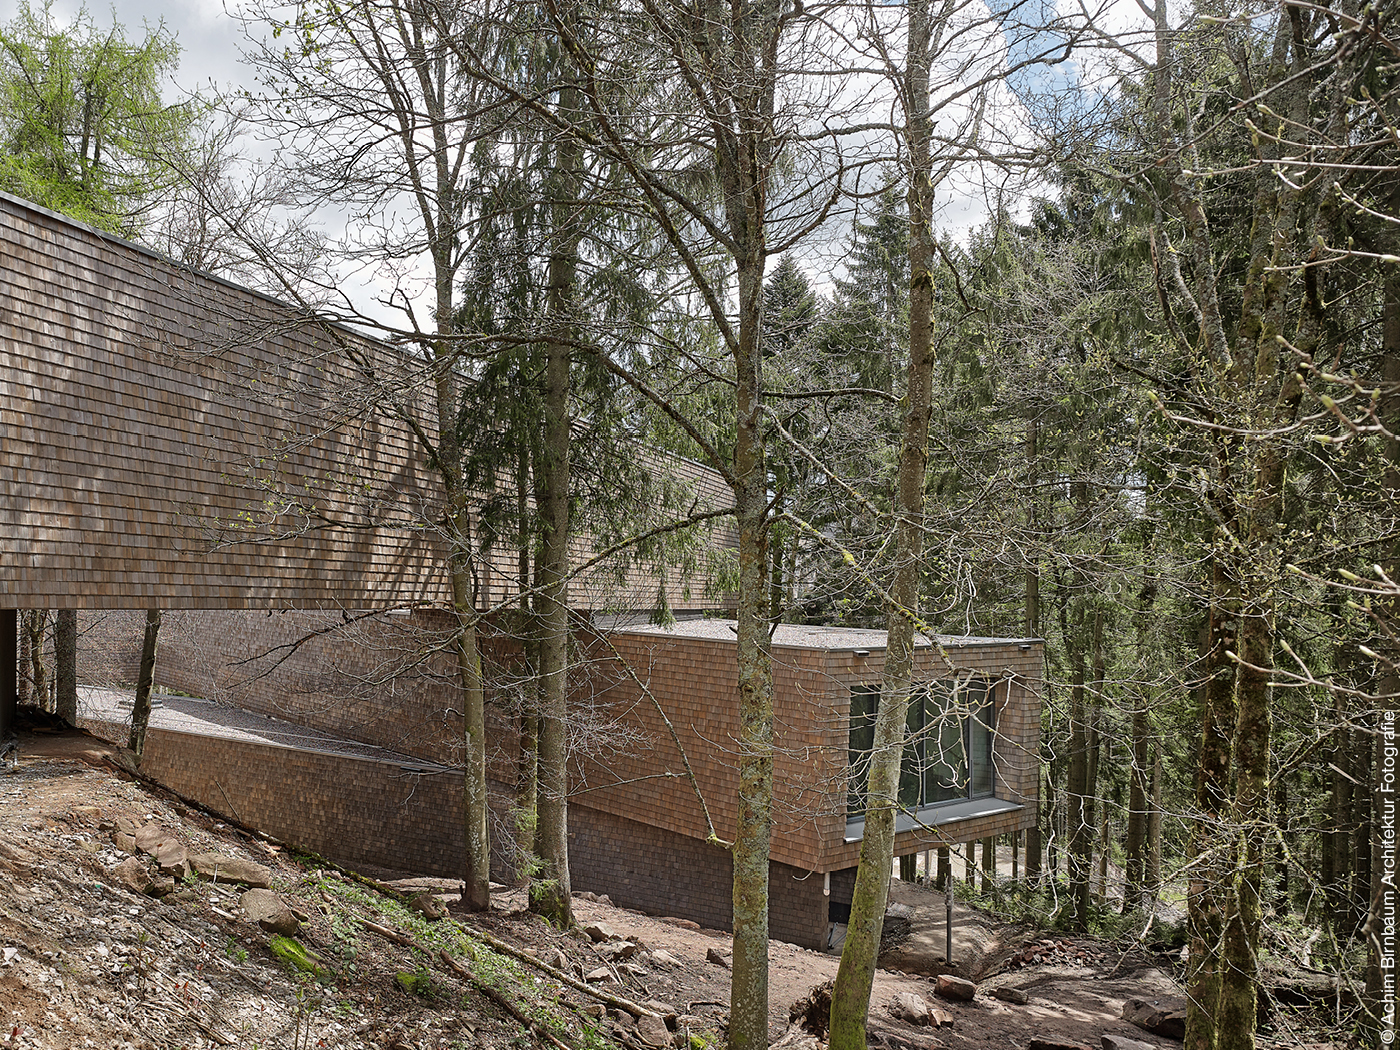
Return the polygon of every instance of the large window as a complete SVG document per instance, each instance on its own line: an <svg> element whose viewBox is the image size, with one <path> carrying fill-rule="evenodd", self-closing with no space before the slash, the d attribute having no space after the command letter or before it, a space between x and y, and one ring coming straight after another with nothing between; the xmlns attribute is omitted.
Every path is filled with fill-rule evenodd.
<svg viewBox="0 0 1400 1050"><path fill-rule="evenodd" d="M901 807L910 811L937 804L991 796L994 790L992 746L995 688L981 679L916 684L911 692L901 769L898 800ZM878 685L852 686L850 712L848 814L855 815L865 812L865 794L880 694Z"/></svg>

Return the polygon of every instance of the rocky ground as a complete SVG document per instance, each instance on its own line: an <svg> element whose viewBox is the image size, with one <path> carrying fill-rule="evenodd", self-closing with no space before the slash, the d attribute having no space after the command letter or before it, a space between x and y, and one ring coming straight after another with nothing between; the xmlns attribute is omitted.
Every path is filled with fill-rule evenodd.
<svg viewBox="0 0 1400 1050"><path fill-rule="evenodd" d="M677 919L640 915L583 894L574 902L582 929L564 934L523 911L520 892L501 888L489 915L445 914L456 901L447 884L380 872L378 881L305 858L128 776L110 746L81 732L26 735L17 768L0 774L0 1046L74 1050L190 1050L213 1047L373 1050L464 1048L715 1045L722 1039L728 991L727 936ZM1072 939L991 925L976 955L972 1000L940 997L937 977L881 971L875 984L870 1029L872 1046L1022 1049L1059 1046L1175 1047L1179 1043L1122 1019L1127 1000L1144 999L1138 1018L1150 1020L1179 995L1168 973L1148 958L1082 938ZM774 942L771 955L772 1038L791 1046L811 1037L788 1023L790 1008L835 974L836 958ZM921 926L936 912L917 887L900 887L898 895ZM972 987L945 979L945 996Z"/></svg>

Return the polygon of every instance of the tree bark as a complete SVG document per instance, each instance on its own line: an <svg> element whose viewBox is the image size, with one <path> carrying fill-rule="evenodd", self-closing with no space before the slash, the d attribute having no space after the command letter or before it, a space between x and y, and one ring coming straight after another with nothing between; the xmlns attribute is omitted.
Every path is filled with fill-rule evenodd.
<svg viewBox="0 0 1400 1050"><path fill-rule="evenodd" d="M1149 755L1150 751L1149 717L1144 697L1133 711L1131 727L1132 765L1130 776L1128 815L1125 839L1125 881L1122 913L1126 915L1142 910L1146 877L1148 803L1150 784Z"/></svg>
<svg viewBox="0 0 1400 1050"><path fill-rule="evenodd" d="M1042 834L1042 794L1037 790L1034 801L1032 822L1026 830L1025 857L1025 879L1032 891L1038 886L1041 876L1041 859L1044 846ZM1041 633L1040 572L1039 562L1032 560L1025 570L1025 609L1024 630L1027 638L1039 638ZM1027 422L1026 451L1028 475L1033 491L1038 477L1038 422L1033 414ZM1035 528L1037 501L1033 496L1030 505L1030 525ZM1037 769L1037 784L1041 780Z"/></svg>
<svg viewBox="0 0 1400 1050"><path fill-rule="evenodd" d="M54 635L56 695L55 713L72 725L77 725L77 613L72 609L62 609L57 612Z"/></svg>
<svg viewBox="0 0 1400 1050"><path fill-rule="evenodd" d="M30 633L27 629L26 619L30 614L26 612L19 612L19 647L17 687L17 704L31 704L32 670L31 672L32 646Z"/></svg>
<svg viewBox="0 0 1400 1050"><path fill-rule="evenodd" d="M138 763L144 753L144 748L149 725L159 631L162 623L162 615L159 607L147 610L141 655L132 714L132 723L127 747L136 754Z"/></svg>
<svg viewBox="0 0 1400 1050"><path fill-rule="evenodd" d="M44 652L48 614L47 610L31 610L22 614L23 632L27 638L30 662L31 703L36 707L46 710L48 702L48 687L47 668Z"/></svg>
<svg viewBox="0 0 1400 1050"><path fill-rule="evenodd" d="M1088 706L1086 696L1086 671L1083 636L1086 600L1081 596L1072 597L1073 613L1069 620L1070 633L1065 634L1070 666L1070 734L1066 797L1068 805L1067 814L1069 893L1074 928L1081 932L1087 931L1091 856L1095 830L1090 795L1090 734Z"/></svg>
<svg viewBox="0 0 1400 1050"><path fill-rule="evenodd" d="M553 334L546 344L545 432L543 450L545 501L541 510L545 534L539 586L542 607L540 653L541 691L537 846L540 868L530 887L530 908L563 930L573 926L567 835L567 791L568 588L570 521L570 354L579 235L577 220L581 150L573 137L564 133L557 141L550 207L553 227L547 308ZM565 86L560 93L560 111L573 121L579 107L576 88Z"/></svg>
<svg viewBox="0 0 1400 1050"><path fill-rule="evenodd" d="M925 491L935 352L933 337L932 123L928 100L933 12L929 0L912 0L909 6L909 47L902 91L909 164L908 206L910 275L909 354L895 511L895 563L887 617L887 644L868 780L866 820L847 935L832 995L829 1050L865 1050L869 1004L889 886L900 775L912 681L915 626L919 616Z"/></svg>

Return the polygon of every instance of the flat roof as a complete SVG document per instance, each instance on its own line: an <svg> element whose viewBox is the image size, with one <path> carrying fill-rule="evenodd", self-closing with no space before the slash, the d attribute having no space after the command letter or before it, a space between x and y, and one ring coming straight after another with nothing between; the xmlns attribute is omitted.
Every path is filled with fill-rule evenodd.
<svg viewBox="0 0 1400 1050"><path fill-rule="evenodd" d="M779 624L771 640L774 647L811 649L826 651L885 650L888 632L878 629L813 625ZM735 642L737 637L737 622L732 619L703 618L678 621L670 626L643 624L618 624L611 629L615 632L663 637ZM939 634L936 639L945 648L985 647L1036 644L1043 639L947 635ZM932 644L927 637L915 635L915 647L926 648Z"/></svg>

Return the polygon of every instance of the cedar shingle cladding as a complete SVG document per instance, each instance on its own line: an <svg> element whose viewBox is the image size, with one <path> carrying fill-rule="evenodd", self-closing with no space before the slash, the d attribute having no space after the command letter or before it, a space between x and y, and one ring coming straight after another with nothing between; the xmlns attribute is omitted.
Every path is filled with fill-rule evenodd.
<svg viewBox="0 0 1400 1050"><path fill-rule="evenodd" d="M450 599L437 538L419 523L437 519L438 487L406 425L372 409L366 380L347 365L346 344L363 356L399 400L413 405L424 378L397 352L275 300L188 267L0 193L0 532L6 539L0 566L0 608L377 608L413 600L443 605ZM572 582L576 607L655 603L659 580L649 566L632 567L619 582L604 567ZM681 459L639 450L636 455L689 491L681 501L701 507L728 505L730 496L717 473ZM501 602L514 588L514 553L499 544L491 563L480 566L483 604ZM271 528L262 521L288 490L313 495L326 519L355 527L326 529L295 514L282 514ZM670 568L663 579L672 608L710 609L725 603L704 598L705 585ZM712 544L732 544L732 525L720 520L710 529ZM574 544L578 562L594 553L588 536ZM419 418L431 437L431 412Z"/></svg>
<svg viewBox="0 0 1400 1050"><path fill-rule="evenodd" d="M883 655L884 633L780 626L773 643L775 702L775 823L771 858L776 862L823 873L850 867L858 862L859 842L845 843L847 742L850 689L853 685L878 683ZM665 711L685 749L719 837L731 841L735 831L737 782L737 648L726 621L683 622L670 632L652 628L620 629L608 636L619 657L628 661ZM581 770L575 804L701 839L706 835L704 816L669 733L650 701L610 655L595 654L602 680L594 694L617 714L627 713L645 728L645 744L628 752L609 754L606 769L596 763ZM997 798L1024 804L1036 799L1043 647L1039 640L943 638L943 648L959 673L975 672L999 683L994 752ZM1020 810L947 824L942 833L948 842L963 842L1032 825L1034 805ZM950 676L938 652L925 646L915 653L916 678L930 680ZM940 837L921 830L898 835L896 855L937 846Z"/></svg>
<svg viewBox="0 0 1400 1050"><path fill-rule="evenodd" d="M309 606L442 598L445 594L430 539L421 530L374 528L335 536L276 538L267 528L237 535L230 525L262 511L272 485L318 487L330 515L362 522L362 510L344 497L344 478L379 495L390 487L433 498L402 431L372 420L318 434L325 420L296 410L338 394L331 338L293 309L10 198L0 195L0 521L7 547L0 569L0 605L56 608ZM371 351L373 346L341 329L337 335Z"/></svg>

